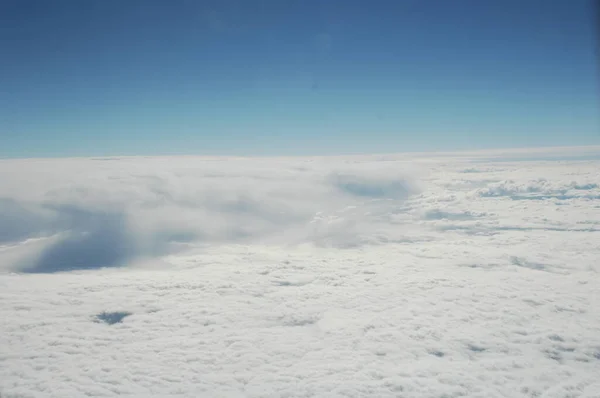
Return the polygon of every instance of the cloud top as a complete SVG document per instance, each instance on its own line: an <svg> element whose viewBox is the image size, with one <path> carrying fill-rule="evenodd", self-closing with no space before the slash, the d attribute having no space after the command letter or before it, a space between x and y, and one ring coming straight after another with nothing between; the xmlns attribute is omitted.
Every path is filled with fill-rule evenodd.
<svg viewBox="0 0 600 398"><path fill-rule="evenodd" d="M159 256L194 245L229 243L313 243L343 247L356 244L357 231L372 228L372 218L359 212L347 213L348 206L363 207L371 200L386 200L398 204L419 191L405 166L395 164L384 169L368 164L362 166L339 160L335 162L320 160L269 160L190 158L134 158L99 162L92 159L75 159L32 161L12 161L26 167L11 167L11 161L0 164L0 177L7 180L0 192L0 244L4 245L0 258L5 269L29 272L49 272L117 266L121 266L137 258Z"/></svg>

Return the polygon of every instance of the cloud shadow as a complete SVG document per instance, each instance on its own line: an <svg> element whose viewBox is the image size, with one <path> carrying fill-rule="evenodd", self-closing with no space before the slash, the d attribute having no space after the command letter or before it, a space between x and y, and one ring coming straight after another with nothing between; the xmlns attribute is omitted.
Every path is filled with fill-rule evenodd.
<svg viewBox="0 0 600 398"><path fill-rule="evenodd" d="M61 206L57 208L66 224L70 224L71 228L58 237L57 241L45 249L30 266L25 268L22 272L31 273L50 273L77 270L82 270L121 266L129 259L135 255L135 245L127 231L124 214L117 213L93 212L68 206Z"/></svg>
<svg viewBox="0 0 600 398"><path fill-rule="evenodd" d="M413 193L413 189L407 181L403 179L385 179L367 178L362 176L352 175L336 174L331 176L331 182L336 188L344 192L353 196L372 198L381 198L406 199Z"/></svg>

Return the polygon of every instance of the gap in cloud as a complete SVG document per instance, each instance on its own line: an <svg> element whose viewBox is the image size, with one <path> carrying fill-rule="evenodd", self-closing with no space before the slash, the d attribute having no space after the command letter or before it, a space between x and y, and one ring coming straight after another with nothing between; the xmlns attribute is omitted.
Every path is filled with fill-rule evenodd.
<svg viewBox="0 0 600 398"><path fill-rule="evenodd" d="M113 325L118 323L122 323L124 318L125 318L133 314L131 312L123 311L118 311L114 312L103 312L95 316L95 322L100 323L98 322L103 322L109 325Z"/></svg>

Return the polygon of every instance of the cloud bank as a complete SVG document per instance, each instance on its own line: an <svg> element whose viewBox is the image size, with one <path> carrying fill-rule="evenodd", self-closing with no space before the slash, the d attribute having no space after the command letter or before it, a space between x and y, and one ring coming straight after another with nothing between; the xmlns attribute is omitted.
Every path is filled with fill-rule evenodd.
<svg viewBox="0 0 600 398"><path fill-rule="evenodd" d="M80 159L1 162L0 169L6 182L0 191L0 244L4 245L0 260L5 269L29 272L53 272L66 270L121 266L140 258L165 255L192 245L227 243L258 243L296 244L309 242L319 245L346 246L356 244L358 230L367 230L372 222L368 214L348 213L350 207L365 207L369 201L387 201L389 207L401 203L419 191L417 183L410 175L406 164L373 169L372 165L359 166L342 161L331 164L322 160L310 160L291 162L232 159L173 158L169 159L154 158L150 159L112 159L106 160ZM340 224L339 212L345 214L344 222Z"/></svg>

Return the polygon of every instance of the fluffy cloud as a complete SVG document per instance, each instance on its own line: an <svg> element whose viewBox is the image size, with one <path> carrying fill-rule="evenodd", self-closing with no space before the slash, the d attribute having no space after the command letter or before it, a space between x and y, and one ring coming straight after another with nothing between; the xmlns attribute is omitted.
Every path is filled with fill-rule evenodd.
<svg viewBox="0 0 600 398"><path fill-rule="evenodd" d="M1 188L0 241L14 246L5 249L0 259L5 268L35 272L49 272L123 265L141 256L159 256L194 243L250 243L276 240L280 243L317 242L322 238L330 243L345 246L354 241L348 222L356 229L368 228L368 217L354 213L350 222L347 206L362 206L366 201L383 200L399 203L419 191L403 166L372 169L373 163L362 167L341 160L330 165L322 160L293 162L231 159L154 159L89 160L77 159L32 162L22 169L4 161L2 173L10 181ZM340 211L347 217L340 225Z"/></svg>
<svg viewBox="0 0 600 398"><path fill-rule="evenodd" d="M0 395L6 397L123 396L200 397L346 397L350 396L407 397L471 396L490 397L592 397L600 390L597 378L600 367L600 314L594 298L598 295L600 212L598 161L480 161L498 154L425 156L421 154L342 158L228 159L195 157L0 161L0 337Z"/></svg>

